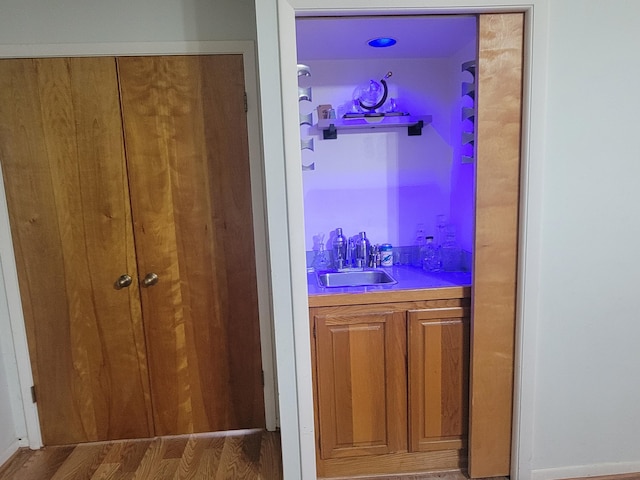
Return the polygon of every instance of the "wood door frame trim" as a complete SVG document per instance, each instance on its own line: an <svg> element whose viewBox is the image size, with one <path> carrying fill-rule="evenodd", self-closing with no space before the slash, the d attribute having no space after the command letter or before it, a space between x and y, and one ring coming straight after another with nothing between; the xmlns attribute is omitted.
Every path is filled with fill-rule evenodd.
<svg viewBox="0 0 640 480"><path fill-rule="evenodd" d="M196 41L192 42L154 42L75 44L7 45L0 46L0 59L11 58L31 58L96 56L142 56L165 55L232 54L243 55L244 77L248 106L247 119L255 251L260 325L260 335L264 380L265 422L268 430L274 430L279 426L275 364L274 331L271 303L271 280L269 275L266 213L266 204L258 88L257 57L255 41ZM5 352L5 358L15 351L16 365L21 401L13 400L11 407L15 410L23 410L14 413L14 418L23 417L25 423L18 426L19 446L28 446L33 449L42 448L42 437L36 404L31 402L31 388L33 380L20 295L5 192L0 170L0 227L0 266L4 280L9 314L8 326L0 323L2 338L12 338L13 352Z"/></svg>

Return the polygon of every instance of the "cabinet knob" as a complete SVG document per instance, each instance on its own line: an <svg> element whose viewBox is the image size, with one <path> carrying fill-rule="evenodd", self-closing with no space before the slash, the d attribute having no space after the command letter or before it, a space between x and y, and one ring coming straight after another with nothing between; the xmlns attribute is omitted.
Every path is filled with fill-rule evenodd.
<svg viewBox="0 0 640 480"><path fill-rule="evenodd" d="M113 287L117 290L128 287L131 285L132 281L132 277L127 274L122 274L116 281Z"/></svg>
<svg viewBox="0 0 640 480"><path fill-rule="evenodd" d="M142 282L142 287L146 288L150 287L158 283L159 278L158 275L154 273L148 273L144 278Z"/></svg>

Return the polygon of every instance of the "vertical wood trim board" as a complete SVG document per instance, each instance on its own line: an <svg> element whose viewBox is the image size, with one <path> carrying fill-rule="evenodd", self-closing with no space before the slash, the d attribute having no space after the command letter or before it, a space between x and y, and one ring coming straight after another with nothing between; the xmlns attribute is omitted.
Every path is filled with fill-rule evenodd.
<svg viewBox="0 0 640 480"><path fill-rule="evenodd" d="M480 14L478 32L477 121L476 214L472 301L469 451L469 473L472 478L508 475L510 470L516 290L517 246L521 131L524 14Z"/></svg>

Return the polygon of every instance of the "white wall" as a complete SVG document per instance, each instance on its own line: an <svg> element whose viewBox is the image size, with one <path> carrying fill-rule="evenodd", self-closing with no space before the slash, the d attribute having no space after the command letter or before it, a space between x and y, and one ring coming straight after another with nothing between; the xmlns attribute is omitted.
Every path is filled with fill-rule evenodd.
<svg viewBox="0 0 640 480"><path fill-rule="evenodd" d="M4 279L0 262L0 330L3 334L0 340L0 465L18 448L18 425L23 426L19 416L20 400L20 392L11 335L5 335L6 331L10 331L7 301L4 289Z"/></svg>
<svg viewBox="0 0 640 480"><path fill-rule="evenodd" d="M37 0L3 0L0 6L0 45L128 42L200 41L211 40L247 40L255 38L255 10L252 0L168 0L146 1L114 0L103 2L95 0L53 0L45 2Z"/></svg>
<svg viewBox="0 0 640 480"><path fill-rule="evenodd" d="M320 104L332 104L339 118L346 112L356 86L381 77L389 70L394 74L388 81L390 98L396 99L398 110L416 115L433 115L433 124L424 127L422 136L408 136L406 127L372 131L361 130L339 131L336 140L323 140L321 132L315 127L301 126L301 138L314 138L314 150L302 150L303 165L315 164L315 170L303 172L307 250L311 250L313 236L322 231L327 241L330 232L341 226L348 237L365 230L372 244L389 242L395 246L414 245L417 224L423 224L426 235L434 235L436 215L443 214L449 217L453 152L451 136L451 105L458 102L460 89L457 72L448 59L406 59L313 61L300 58L301 62L310 66L313 75L299 79L312 87L313 102L300 101L301 114Z"/></svg>
<svg viewBox="0 0 640 480"><path fill-rule="evenodd" d="M640 3L634 0L612 2L601 0L550 1L550 45L548 71L547 139L545 168L540 293L540 309L536 357L525 360L536 363L533 468L536 478L559 478L640 470L640 316L637 303L640 273L640 155L637 141L640 130L640 101L635 85L640 77L639 31Z"/></svg>

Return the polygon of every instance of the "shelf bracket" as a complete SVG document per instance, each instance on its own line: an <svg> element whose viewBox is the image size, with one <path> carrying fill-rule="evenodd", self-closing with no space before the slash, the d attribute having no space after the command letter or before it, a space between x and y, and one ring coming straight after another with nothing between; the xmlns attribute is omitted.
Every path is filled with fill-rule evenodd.
<svg viewBox="0 0 640 480"><path fill-rule="evenodd" d="M330 124L329 127L323 130L323 138L324 140L333 139L337 139L337 130L334 124Z"/></svg>
<svg viewBox="0 0 640 480"><path fill-rule="evenodd" d="M422 130L424 126L424 122L425 121L421 120L416 123L416 124L408 126L408 136L418 136L422 135Z"/></svg>

